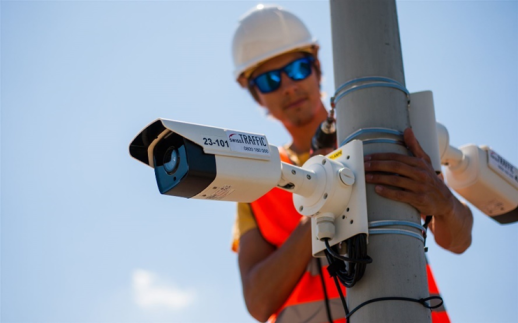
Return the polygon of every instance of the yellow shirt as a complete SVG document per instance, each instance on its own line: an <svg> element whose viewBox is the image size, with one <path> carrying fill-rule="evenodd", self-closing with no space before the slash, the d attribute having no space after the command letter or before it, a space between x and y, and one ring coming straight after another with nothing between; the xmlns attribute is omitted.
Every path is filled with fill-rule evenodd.
<svg viewBox="0 0 518 323"><path fill-rule="evenodd" d="M242 235L248 231L257 227L257 224L254 217L249 203L238 203L237 206L236 219L232 231L232 251L237 252L239 244L239 240ZM305 163L309 158L309 152L303 153L298 155L288 148L288 144L282 147L287 153L291 161L296 165L301 165Z"/></svg>

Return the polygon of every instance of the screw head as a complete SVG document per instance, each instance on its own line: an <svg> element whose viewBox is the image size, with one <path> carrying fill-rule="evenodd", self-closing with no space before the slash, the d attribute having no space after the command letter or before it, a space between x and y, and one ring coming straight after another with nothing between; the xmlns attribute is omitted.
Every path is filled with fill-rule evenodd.
<svg viewBox="0 0 518 323"><path fill-rule="evenodd" d="M355 176L352 170L348 168L344 167L345 168L340 169L338 174L341 181L344 185L349 186L353 185L355 182Z"/></svg>
<svg viewBox="0 0 518 323"><path fill-rule="evenodd" d="M293 170L290 172L294 175L297 173L295 172L297 171Z"/></svg>
<svg viewBox="0 0 518 323"><path fill-rule="evenodd" d="M308 175L305 177L309 180L311 180L311 176L309 175Z"/></svg>

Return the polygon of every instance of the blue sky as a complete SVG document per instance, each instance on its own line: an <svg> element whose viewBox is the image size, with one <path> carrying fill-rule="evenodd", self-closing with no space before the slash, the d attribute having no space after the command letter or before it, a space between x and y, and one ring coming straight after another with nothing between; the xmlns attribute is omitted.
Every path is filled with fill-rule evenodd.
<svg viewBox="0 0 518 323"><path fill-rule="evenodd" d="M231 39L239 17L257 3L248 1L1 1L1 322L253 322L244 305L235 255L230 250L230 235L236 207L231 203L189 200L159 195L152 170L129 157L128 144L145 125L160 117L266 134L271 144L284 144L290 139L279 123L272 121L232 79ZM433 90L437 119L447 126L454 147L469 143L489 145L513 164L518 166L518 1L397 1L407 89L411 91ZM472 247L460 257L438 248L430 238L428 255L453 322L514 322L518 316L518 224L502 226L473 208L475 219ZM300 16L319 40L324 76L322 88L327 94L334 93L329 6L327 1L277 2Z"/></svg>

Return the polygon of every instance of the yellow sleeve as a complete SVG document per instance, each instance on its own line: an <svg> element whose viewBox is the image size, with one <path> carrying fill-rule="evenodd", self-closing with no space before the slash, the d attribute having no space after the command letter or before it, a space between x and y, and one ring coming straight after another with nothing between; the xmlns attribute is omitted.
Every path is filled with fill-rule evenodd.
<svg viewBox="0 0 518 323"><path fill-rule="evenodd" d="M245 233L250 230L257 227L257 225L250 206L248 203L237 203L237 209L236 220L235 220L232 232L232 251L236 252L238 251L239 241L240 237Z"/></svg>

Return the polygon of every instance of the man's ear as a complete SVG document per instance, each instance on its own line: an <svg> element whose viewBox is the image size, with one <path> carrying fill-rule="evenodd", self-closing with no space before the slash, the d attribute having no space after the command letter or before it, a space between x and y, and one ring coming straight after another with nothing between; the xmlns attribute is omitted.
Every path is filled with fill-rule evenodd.
<svg viewBox="0 0 518 323"><path fill-rule="evenodd" d="M241 74L237 80L237 81L243 89L244 88L248 88L248 79L243 76L245 75Z"/></svg>
<svg viewBox="0 0 518 323"><path fill-rule="evenodd" d="M317 61L318 59L319 46L315 44L315 45L312 46L311 49L312 54Z"/></svg>
<svg viewBox="0 0 518 323"><path fill-rule="evenodd" d="M318 58L316 58L314 62L315 65L318 69L318 81L321 82L322 76L321 67L320 62Z"/></svg>
<svg viewBox="0 0 518 323"><path fill-rule="evenodd" d="M319 46L315 44L311 47L311 51L313 56L315 60L314 63L318 70L318 80L320 83L322 75L321 65L318 57L319 47Z"/></svg>

